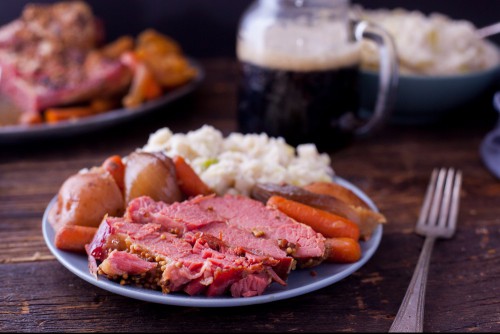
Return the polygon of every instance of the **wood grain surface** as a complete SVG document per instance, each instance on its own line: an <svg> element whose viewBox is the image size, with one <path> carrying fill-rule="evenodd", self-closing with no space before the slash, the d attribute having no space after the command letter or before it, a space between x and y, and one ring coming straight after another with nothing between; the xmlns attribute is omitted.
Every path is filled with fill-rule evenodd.
<svg viewBox="0 0 500 334"><path fill-rule="evenodd" d="M148 116L104 130L71 137L40 140L25 144L0 146L0 314L0 332L339 332L383 332L388 330L402 300L416 264L424 240L413 232L432 168L452 166L461 169L464 177L457 233L452 240L437 242L432 256L427 292L424 330L435 332L499 332L500 325L500 182L485 169L478 155L478 147L483 136L493 127L496 115L489 109L489 102L477 102L473 110L462 110L437 124L415 126L388 124L381 132L369 139L357 140L344 149L329 152L335 172L362 189L388 218L380 246L370 261L355 273L337 283L314 292L287 300L258 305L217 309L161 305L123 297L98 288L78 278L59 263L49 251L42 237L41 222L45 208L64 180L82 168L98 165L107 157L115 154L126 155L146 143L149 134L166 125L174 132L184 132L198 128L204 124L211 124L226 134L238 130L235 120L237 67L232 59L208 59L201 62L207 73L206 80L196 92Z"/></svg>

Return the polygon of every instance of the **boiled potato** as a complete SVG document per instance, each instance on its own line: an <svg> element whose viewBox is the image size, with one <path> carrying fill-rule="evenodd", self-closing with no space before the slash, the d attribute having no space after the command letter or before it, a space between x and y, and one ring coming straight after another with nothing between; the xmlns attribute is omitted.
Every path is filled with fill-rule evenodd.
<svg viewBox="0 0 500 334"><path fill-rule="evenodd" d="M183 195L178 186L175 168L172 159L161 153L134 152L127 157L124 179L125 200L127 204L133 199L142 196L148 196L157 201L162 201L167 203L171 203L183 200Z"/></svg>
<svg viewBox="0 0 500 334"><path fill-rule="evenodd" d="M90 171L76 174L70 177L64 182L59 191L56 205L53 206L49 214L49 220L57 231L60 226L67 225L76 225L94 227L98 227L105 215L115 216L119 216L123 214L125 206L123 196L118 186L112 176L107 172L101 169L95 169Z"/></svg>

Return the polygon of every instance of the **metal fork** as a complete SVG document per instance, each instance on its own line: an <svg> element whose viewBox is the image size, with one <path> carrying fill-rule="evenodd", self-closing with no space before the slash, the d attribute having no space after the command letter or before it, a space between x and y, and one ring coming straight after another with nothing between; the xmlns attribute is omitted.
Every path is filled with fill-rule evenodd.
<svg viewBox="0 0 500 334"><path fill-rule="evenodd" d="M423 332L423 323L426 285L429 264L434 243L437 238L451 238L455 233L459 205L459 201L462 176L461 170L456 171L452 168L447 169L443 168L433 170L417 224L415 230L416 233L425 237L425 241L415 270L409 286L402 303L389 332Z"/></svg>

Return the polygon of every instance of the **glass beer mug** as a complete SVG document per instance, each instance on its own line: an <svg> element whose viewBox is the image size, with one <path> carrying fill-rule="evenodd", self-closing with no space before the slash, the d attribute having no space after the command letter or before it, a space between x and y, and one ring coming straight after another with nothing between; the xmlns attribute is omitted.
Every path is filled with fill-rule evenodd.
<svg viewBox="0 0 500 334"><path fill-rule="evenodd" d="M240 131L246 133L259 133L264 132L273 137L283 137L289 144L314 143L321 147L337 148L344 145L354 136L362 136L372 133L382 125L390 113L398 78L397 62L391 37L376 25L363 21L355 21L350 18L350 3L346 0L256 0L246 11L241 19L237 39L237 56L241 66L241 78L238 95L238 122ZM369 119L360 117L359 105L358 74L361 58L361 39L369 39L376 43L381 56L379 90L375 107Z"/></svg>

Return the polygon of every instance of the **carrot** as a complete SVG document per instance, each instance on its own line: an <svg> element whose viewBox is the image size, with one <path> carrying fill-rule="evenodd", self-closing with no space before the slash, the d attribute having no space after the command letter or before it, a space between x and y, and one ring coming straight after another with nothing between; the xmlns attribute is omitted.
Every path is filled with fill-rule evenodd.
<svg viewBox="0 0 500 334"><path fill-rule="evenodd" d="M124 182L125 166L120 156L119 155L115 155L108 158L103 162L102 167L111 174L119 188L122 192L123 194L124 186Z"/></svg>
<svg viewBox="0 0 500 334"><path fill-rule="evenodd" d="M93 108L85 106L80 107L72 107L50 108L44 111L46 112L44 114L46 123L54 123L67 120L80 118L92 115L96 113L96 112Z"/></svg>
<svg viewBox="0 0 500 334"><path fill-rule="evenodd" d="M118 100L117 99L105 98L97 98L90 101L90 107L97 113L108 111L118 108L120 104Z"/></svg>
<svg viewBox="0 0 500 334"><path fill-rule="evenodd" d="M326 250L326 256L325 261L329 262L338 263L352 263L358 261L361 257L361 248L359 242L351 238L327 238L325 242Z"/></svg>
<svg viewBox="0 0 500 334"><path fill-rule="evenodd" d="M274 195L269 198L267 202L268 206L273 207L299 222L303 223L312 227L315 231L320 233L327 237L348 237L359 241L360 231L358 225L348 219L334 214L296 201L290 200L280 196Z"/></svg>
<svg viewBox="0 0 500 334"><path fill-rule="evenodd" d="M134 75L132 83L128 93L122 100L123 105L127 107L134 107L140 104L145 101L153 99L158 97L163 93L163 89L156 79L152 73L144 63L140 62L135 65Z"/></svg>
<svg viewBox="0 0 500 334"><path fill-rule="evenodd" d="M314 193L332 196L349 204L366 208L369 208L367 204L352 191L336 183L330 182L314 182L303 187L305 189Z"/></svg>
<svg viewBox="0 0 500 334"><path fill-rule="evenodd" d="M181 190L186 196L207 195L214 193L203 181L182 156L173 156L173 161L174 163L179 186Z"/></svg>
<svg viewBox="0 0 500 334"><path fill-rule="evenodd" d="M63 250L74 252L85 253L85 245L91 242L97 229L96 227L92 227L75 225L63 225L56 233L54 242L56 247Z"/></svg>

